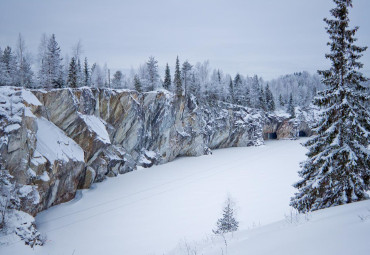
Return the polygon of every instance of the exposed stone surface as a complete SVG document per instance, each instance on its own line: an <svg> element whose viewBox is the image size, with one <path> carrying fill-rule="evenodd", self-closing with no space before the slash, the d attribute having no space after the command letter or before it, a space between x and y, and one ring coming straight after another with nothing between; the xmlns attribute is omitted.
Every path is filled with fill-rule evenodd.
<svg viewBox="0 0 370 255"><path fill-rule="evenodd" d="M0 161L19 183L36 187L40 198L37 204L28 204L23 210L33 215L53 205L73 199L77 188L89 188L92 183L101 181L108 176L114 176L134 170L139 165L146 167L171 161L180 156L197 156L211 153L212 149L263 144L264 133L277 133L278 138L294 137L298 128L307 131L307 135L311 135L309 127L304 121L297 121L273 115L268 115L256 110L224 103L215 103L211 105L198 102L196 98L177 97L165 90L145 93L127 90L95 89L88 88L70 89L60 89L48 91L39 90L29 91L17 88L3 87L0 91L0 150L1 156ZM46 127L41 125L47 125L53 134L49 145L47 140L50 135L43 131Z"/></svg>

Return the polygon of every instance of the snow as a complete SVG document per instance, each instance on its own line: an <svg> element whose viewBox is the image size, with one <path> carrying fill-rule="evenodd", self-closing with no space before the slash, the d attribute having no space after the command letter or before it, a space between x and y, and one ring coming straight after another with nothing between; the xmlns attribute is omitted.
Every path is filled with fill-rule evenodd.
<svg viewBox="0 0 370 255"><path fill-rule="evenodd" d="M38 118L37 121L38 128L37 135L37 143L36 148L37 152L46 158L52 163L56 160L70 161L70 159L74 161L84 161L84 153L80 146L70 138L65 135L58 127L44 118Z"/></svg>
<svg viewBox="0 0 370 255"><path fill-rule="evenodd" d="M39 176L39 179L45 182L51 181L50 180L50 178L47 172L45 170L41 176Z"/></svg>
<svg viewBox="0 0 370 255"><path fill-rule="evenodd" d="M80 115L85 122L88 126L90 131L95 132L100 140L107 144L110 144L110 140L109 135L105 127L103 120L93 115L82 115L83 114Z"/></svg>
<svg viewBox="0 0 370 255"><path fill-rule="evenodd" d="M25 197L30 193L34 190L33 189L31 185L26 185L22 186L19 190L20 194L20 197Z"/></svg>
<svg viewBox="0 0 370 255"><path fill-rule="evenodd" d="M337 254L367 254L370 231L370 201L347 205L316 212L308 216L296 216L283 220L285 215L290 213L289 201L295 190L291 185L298 180L299 162L305 159L306 149L299 144L307 139L297 140L267 141L265 146L214 150L212 155L188 158L181 158L166 164L125 174L94 185L91 189L81 191L75 200L53 207L39 214L36 219L40 232L45 233L48 241L45 246L31 249L20 242L13 245L0 247L0 254L87 254L92 255L99 254L188 254L176 248L179 243L197 243L198 254L220 254L224 244L211 233L221 213L225 199L228 194L232 196L236 206L236 217L240 224L240 230L228 238L229 248L227 254Z"/></svg>
<svg viewBox="0 0 370 255"><path fill-rule="evenodd" d="M293 221L289 216L284 220L259 228L237 232L233 236L229 235L226 237L228 242L227 255L242 255L246 254L263 255L271 254L278 255L294 254L307 255L313 254L320 255L334 254L338 255L353 254L369 254L368 244L370 232L370 201L364 201L355 203L331 208L314 212L307 216L296 216L293 213ZM192 244L197 247L198 254L211 255L219 255L222 248L225 253L224 240L218 238L211 241ZM179 246L172 254L185 254Z"/></svg>
<svg viewBox="0 0 370 255"><path fill-rule="evenodd" d="M26 117L30 117L37 118L35 116L28 107L26 107L24 113L24 114Z"/></svg>
<svg viewBox="0 0 370 255"><path fill-rule="evenodd" d="M21 127L17 122L16 124L12 124L5 127L5 130L4 128L5 133L9 133L15 130L17 130Z"/></svg>
<svg viewBox="0 0 370 255"><path fill-rule="evenodd" d="M22 92L22 97L26 103L37 106L41 106L42 105L35 95L31 92L29 90L23 89Z"/></svg>

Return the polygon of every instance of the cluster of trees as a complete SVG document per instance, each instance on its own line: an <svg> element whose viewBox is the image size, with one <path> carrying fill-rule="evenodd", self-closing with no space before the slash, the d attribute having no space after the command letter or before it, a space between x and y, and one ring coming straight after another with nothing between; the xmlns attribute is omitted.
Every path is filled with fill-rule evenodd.
<svg viewBox="0 0 370 255"><path fill-rule="evenodd" d="M294 113L294 106L306 106L311 102L317 91L322 90L322 85L317 75L311 75L306 72L283 76L268 83L256 75L247 78L238 73L233 77L219 69L211 70L209 61L199 62L193 65L187 61L181 63L177 56L173 77L168 62L166 66L163 80L159 72L158 62L152 55L145 64L139 66L138 70L132 70L128 76L117 70L111 77L110 69L105 64L103 68L95 62L90 68L87 58L81 59L82 46L80 42L73 48L72 59L67 54L63 59L61 50L54 34L50 36L42 36L36 61L32 60L31 56L27 51L24 40L20 34L19 36L15 52L9 45L2 51L0 47L0 86L21 86L29 88L44 88L48 89L68 87L75 88L84 86L97 87L123 88L134 89L140 92L145 92L160 89L165 89L171 91L179 96L194 96L210 102L221 101L269 111L273 111L277 109L284 109ZM37 71L33 71L31 65L35 64Z"/></svg>

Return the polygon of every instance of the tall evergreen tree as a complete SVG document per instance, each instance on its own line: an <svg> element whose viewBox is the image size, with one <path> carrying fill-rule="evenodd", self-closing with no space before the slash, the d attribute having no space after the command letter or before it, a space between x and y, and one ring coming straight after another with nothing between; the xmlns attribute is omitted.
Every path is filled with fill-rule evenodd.
<svg viewBox="0 0 370 255"><path fill-rule="evenodd" d="M141 92L142 92L142 87L141 82L137 74L136 76L135 74L134 79L134 87L136 91Z"/></svg>
<svg viewBox="0 0 370 255"><path fill-rule="evenodd" d="M232 79L230 78L229 84L229 88L230 102L232 104L236 103L235 102L234 86Z"/></svg>
<svg viewBox="0 0 370 255"><path fill-rule="evenodd" d="M291 118L295 118L295 108L293 100L293 96L291 92L290 94L289 101L287 108L287 111L290 115Z"/></svg>
<svg viewBox="0 0 370 255"><path fill-rule="evenodd" d="M279 103L280 107L284 107L285 105L284 101L281 94L279 96Z"/></svg>
<svg viewBox="0 0 370 255"><path fill-rule="evenodd" d="M118 70L118 71L115 72L113 76L112 83L113 88L122 88L122 84L123 76L122 72Z"/></svg>
<svg viewBox="0 0 370 255"><path fill-rule="evenodd" d="M49 39L47 43L45 56L43 56L40 73L39 74L39 78L40 76L43 87L51 88L52 87L59 88L63 87L63 68L62 64L61 51L59 46L55 38L54 33Z"/></svg>
<svg viewBox="0 0 370 255"><path fill-rule="evenodd" d="M5 86L7 82L7 76L6 67L3 61L3 53L1 47L0 48L0 86Z"/></svg>
<svg viewBox="0 0 370 255"><path fill-rule="evenodd" d="M267 83L265 91L266 105L266 109L269 111L274 111L275 109L275 104L273 95L270 89L268 84Z"/></svg>
<svg viewBox="0 0 370 255"><path fill-rule="evenodd" d="M158 65L158 61L152 56L151 56L146 64L147 64L147 69L148 75L147 79L149 88L148 86L147 90L149 91L152 91L157 88L159 82Z"/></svg>
<svg viewBox="0 0 370 255"><path fill-rule="evenodd" d="M303 164L299 174L302 180L293 185L299 190L291 200L291 205L301 212L305 212L367 199L370 186L370 153L368 148L370 135L370 118L369 113L364 104L369 97L361 83L367 80L359 71L363 66L358 60L367 48L354 45L356 32L359 28L349 29L348 9L352 6L352 0L333 0L336 6L331 11L332 19L323 19L328 25L326 29L331 41L328 43L331 52L325 56L332 62L331 69L319 72L323 77L323 82L328 88L318 94L314 101L315 104L325 109L322 114L320 120L315 129L318 135L307 142L306 147L310 150L307 154L308 158Z"/></svg>
<svg viewBox="0 0 370 255"><path fill-rule="evenodd" d="M263 87L263 85L260 86L260 91L258 95L258 108L263 110L266 111L267 109L266 101L266 97Z"/></svg>
<svg viewBox="0 0 370 255"><path fill-rule="evenodd" d="M2 70L3 75L2 79L3 81L3 86L14 86L18 85L17 82L17 60L10 46L8 46L4 49L1 60L3 71Z"/></svg>
<svg viewBox="0 0 370 255"><path fill-rule="evenodd" d="M83 77L83 82L84 86L88 86L89 87L91 86L90 79L90 72L88 64L88 61L86 57L85 58L84 62Z"/></svg>
<svg viewBox="0 0 370 255"><path fill-rule="evenodd" d="M184 87L185 96L186 96L188 91L188 87L191 77L191 73L192 65L187 61L185 61L182 66L181 74Z"/></svg>
<svg viewBox="0 0 370 255"><path fill-rule="evenodd" d="M31 68L31 62L29 54L27 54L26 49L25 42L21 34L19 34L17 41L16 53L18 66L17 69L17 85L23 87L27 87L29 88L33 86L33 72Z"/></svg>
<svg viewBox="0 0 370 255"><path fill-rule="evenodd" d="M164 89L169 90L171 90L171 78L170 69L168 63L166 64L165 75L163 85Z"/></svg>
<svg viewBox="0 0 370 255"><path fill-rule="evenodd" d="M78 87L77 82L78 78L77 69L77 65L74 57L72 57L69 67L68 74L67 82L67 86L72 88L76 88Z"/></svg>
<svg viewBox="0 0 370 255"><path fill-rule="evenodd" d="M237 104L243 105L245 103L243 102L245 97L243 89L243 82L240 74L238 72L234 78L234 83L233 81L234 89L234 93L235 97L234 97L236 105Z"/></svg>
<svg viewBox="0 0 370 255"><path fill-rule="evenodd" d="M182 84L181 80L181 76L180 65L178 55L176 59L176 64L174 78L175 91L177 96L182 96L183 92Z"/></svg>

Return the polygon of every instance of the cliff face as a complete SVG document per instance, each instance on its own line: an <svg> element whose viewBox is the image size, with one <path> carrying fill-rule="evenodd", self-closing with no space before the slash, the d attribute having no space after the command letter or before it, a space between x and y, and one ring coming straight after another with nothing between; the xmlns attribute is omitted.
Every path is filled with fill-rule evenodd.
<svg viewBox="0 0 370 255"><path fill-rule="evenodd" d="M2 87L0 91L0 136L0 161L3 169L7 169L20 185L31 185L33 194L26 197L20 209L34 215L38 212L56 204L67 201L73 198L78 188L89 188L91 183L103 180L107 176L113 176L134 170L138 164L147 167L168 162L180 156L197 156L210 153L212 149L241 146L259 145L263 143L263 127L265 118L259 111L222 103L208 105L198 102L196 98L177 97L166 91L142 93L126 90L95 89L85 88L44 91L40 90L30 91L18 88ZM34 203L34 196L38 196L37 203Z"/></svg>

